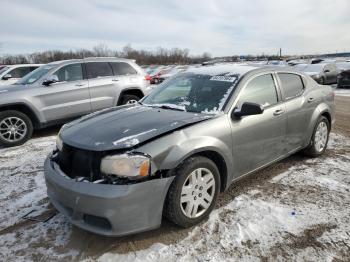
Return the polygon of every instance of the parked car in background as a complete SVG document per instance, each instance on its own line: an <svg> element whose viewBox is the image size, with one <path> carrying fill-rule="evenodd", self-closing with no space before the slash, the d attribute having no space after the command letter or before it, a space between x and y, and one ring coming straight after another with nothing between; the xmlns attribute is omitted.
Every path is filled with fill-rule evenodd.
<svg viewBox="0 0 350 262"><path fill-rule="evenodd" d="M338 62L336 64L340 72L338 75L337 86L339 88L349 88L350 86L350 62Z"/></svg>
<svg viewBox="0 0 350 262"><path fill-rule="evenodd" d="M133 60L112 58L88 58L75 60L58 61L42 66L30 73L13 85L0 87L0 145L13 146L22 144L30 138L34 129L42 128L51 125L64 122L83 115L106 108L137 101L150 91L148 82L145 78L145 73Z"/></svg>
<svg viewBox="0 0 350 262"><path fill-rule="evenodd" d="M267 60L267 65L272 66L288 66L288 63L286 61L282 60L269 60L268 62Z"/></svg>
<svg viewBox="0 0 350 262"><path fill-rule="evenodd" d="M42 65L40 64L22 64L18 65L11 65L3 66L0 70L0 85L9 85L15 83L20 79L23 77L36 69Z"/></svg>
<svg viewBox="0 0 350 262"><path fill-rule="evenodd" d="M232 65L214 65L190 69L166 81L139 103L110 109L77 120L62 127L57 139L57 148L46 158L44 170L48 195L52 204L74 224L86 230L104 235L119 236L153 229L160 226L163 215L181 227L190 227L205 219L214 208L219 193L225 190L237 179L269 165L301 150L313 157L320 156L325 151L334 117L334 94L330 86L320 86L308 76L291 68Z"/></svg>
<svg viewBox="0 0 350 262"><path fill-rule="evenodd" d="M166 66L158 66L154 68L153 68L148 71L148 74L150 79L150 83L153 84L158 84L159 82L159 77L162 71L166 70L170 67Z"/></svg>
<svg viewBox="0 0 350 262"><path fill-rule="evenodd" d="M166 69L168 70L163 70L159 72L158 81L160 83L161 83L167 79L177 74L178 73L185 71L188 67L189 66L183 65L179 66L176 66L172 68Z"/></svg>
<svg viewBox="0 0 350 262"><path fill-rule="evenodd" d="M318 63L314 64L298 64L293 67L296 68L301 71L310 76L317 82L320 84L333 84L337 83L337 76L339 72L339 71L335 63Z"/></svg>

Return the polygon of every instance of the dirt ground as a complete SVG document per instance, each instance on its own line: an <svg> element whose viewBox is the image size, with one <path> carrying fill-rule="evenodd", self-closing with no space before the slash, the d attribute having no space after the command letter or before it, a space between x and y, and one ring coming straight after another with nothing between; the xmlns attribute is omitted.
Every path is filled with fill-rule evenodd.
<svg viewBox="0 0 350 262"><path fill-rule="evenodd" d="M277 236L283 236L282 246L281 241L270 240L274 243L268 247L269 252L265 253L261 243L249 240L243 243L244 247L238 248L229 241L221 243L222 247L214 253L205 257L199 253L207 254L211 253L202 247L185 248L186 243L190 245L199 241L198 237L209 230L210 225L217 225L212 222L204 222L196 228L184 229L179 228L164 219L161 228L148 232L121 238L110 238L97 235L84 231L69 224L60 213L47 222L38 222L22 219L23 215L34 208L40 210L36 218L47 217L55 212L45 195L45 185L41 179L43 155L50 151L54 144L58 128L53 128L35 133L36 143L29 144L27 149L20 150L2 149L0 157L0 176L10 174L4 185L0 187L1 199L0 212L6 215L0 219L0 251L3 255L0 260L9 261L31 260L36 261L76 261L83 260L124 261L138 259L142 261L139 256L146 256L150 261L163 258L149 256L154 250L154 245L162 244L160 253L164 252L164 245L168 251L171 246L171 260L181 257L181 252L186 252L189 261L198 261L202 260L249 259L266 261L272 258L279 260L299 259L307 258L308 251L316 258L322 258L324 254L322 250L327 250L334 260L345 261L350 261L350 233L337 242L331 237L331 243L326 244L318 239L337 229L337 225L330 219L321 223L311 224L302 229L302 233L290 233L295 229L281 233L279 230ZM233 213L242 211L228 208L233 203L237 204L241 198L247 197L245 203L256 200L274 203L275 198L280 205L292 202L299 203L301 207L309 203L306 198L304 202L296 195L291 199L284 198L284 193L293 190L302 190L297 194L307 196L315 202L322 202L328 193L321 191L321 195L317 194L318 188L314 185L302 189L288 185L283 176L278 183L274 180L282 174L303 169L314 172L314 166L322 165L322 161L326 162L331 158L333 162L340 158L344 158L344 163L350 163L349 155L350 150L348 146L341 147L342 141L350 141L350 97L342 96L336 96L336 123L333 129L335 146L326 151L325 155L317 162L310 161L301 154L297 154L237 182L224 193L220 195L217 207L215 211L226 227L232 226L235 218ZM337 189L333 196L345 199L338 207L342 205L349 210L349 183L345 192ZM9 194L1 192L6 183L10 183L16 187ZM350 213L339 216L339 221L350 221ZM25 183L17 177L21 174L32 178ZM17 166L13 166L11 161L21 157ZM300 257L301 251L306 252L306 257ZM341 172L350 172L347 168L342 168ZM140 253L141 250L151 250L147 253ZM12 199L19 199L14 206ZM219 252L224 252L225 256L218 256ZM324 208L322 203L317 208ZM218 225L217 232L223 225ZM261 194L267 195L261 199ZM23 157L29 152L30 156ZM216 234L210 236L221 237ZM229 244L233 246L224 246Z"/></svg>

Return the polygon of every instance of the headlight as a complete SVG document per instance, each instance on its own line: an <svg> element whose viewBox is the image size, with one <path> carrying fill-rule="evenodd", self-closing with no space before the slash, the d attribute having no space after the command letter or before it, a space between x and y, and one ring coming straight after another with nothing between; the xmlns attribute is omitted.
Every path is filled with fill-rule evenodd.
<svg viewBox="0 0 350 262"><path fill-rule="evenodd" d="M111 175L111 174L123 177L128 177L132 178L145 177L149 175L150 171L150 160L147 156L140 155L122 154L124 155L119 155L107 156L102 159L100 168L101 172L107 175Z"/></svg>
<svg viewBox="0 0 350 262"><path fill-rule="evenodd" d="M62 138L61 140L60 134L58 134L56 140L56 146L59 151L62 151L63 145Z"/></svg>

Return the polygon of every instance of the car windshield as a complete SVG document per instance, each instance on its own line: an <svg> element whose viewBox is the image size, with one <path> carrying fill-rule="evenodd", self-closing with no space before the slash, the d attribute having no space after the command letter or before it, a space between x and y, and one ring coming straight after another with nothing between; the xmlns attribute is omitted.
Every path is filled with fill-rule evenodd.
<svg viewBox="0 0 350 262"><path fill-rule="evenodd" d="M238 75L215 75L217 76L188 73L183 73L162 83L162 84L141 102L145 105L148 106L199 113L219 113L223 108L226 101L235 87L238 79Z"/></svg>
<svg viewBox="0 0 350 262"><path fill-rule="evenodd" d="M19 85L29 85L34 83L43 76L49 71L53 68L57 66L55 65L44 65L36 69L27 75L25 76L16 83L14 84Z"/></svg>
<svg viewBox="0 0 350 262"><path fill-rule="evenodd" d="M4 67L0 69L0 75L1 75L10 68L8 66L4 66Z"/></svg>

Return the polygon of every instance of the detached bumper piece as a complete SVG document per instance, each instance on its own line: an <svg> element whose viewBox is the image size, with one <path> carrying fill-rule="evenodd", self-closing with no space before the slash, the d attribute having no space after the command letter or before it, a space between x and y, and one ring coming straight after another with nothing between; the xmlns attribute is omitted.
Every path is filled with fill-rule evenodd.
<svg viewBox="0 0 350 262"><path fill-rule="evenodd" d="M99 234L109 236L120 236L150 230L159 227L161 223L164 201L169 187L174 177L154 179L134 184L126 185L97 184L89 182L78 182L64 174L60 168L49 156L45 162L45 177L47 188L47 192L51 202L59 212L63 214L75 225L88 231Z"/></svg>

